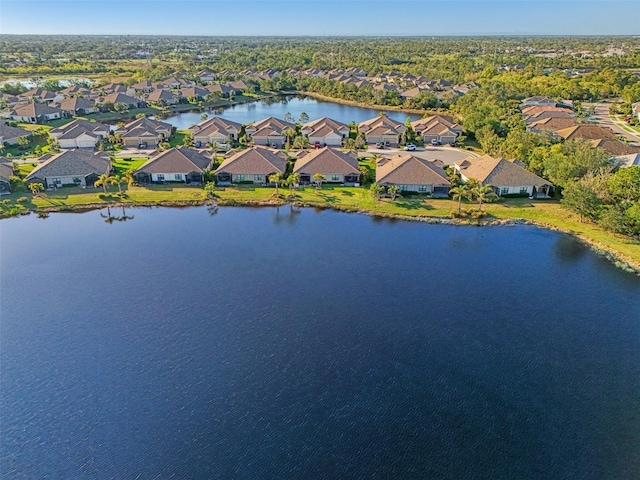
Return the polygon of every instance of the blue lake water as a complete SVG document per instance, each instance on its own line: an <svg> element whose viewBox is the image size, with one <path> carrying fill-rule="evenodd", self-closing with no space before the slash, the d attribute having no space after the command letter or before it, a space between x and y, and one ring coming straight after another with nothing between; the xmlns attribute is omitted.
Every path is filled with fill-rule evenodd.
<svg viewBox="0 0 640 480"><path fill-rule="evenodd" d="M201 207L184 209L128 209L128 221L105 222L107 211L9 219L0 221L0 477L4 479L332 478L545 479L640 479L640 278L617 269L566 235L525 226L505 228L454 227L377 219L359 215L315 210L222 208L215 214ZM112 217L122 217L122 210L111 210Z"/></svg>
<svg viewBox="0 0 640 480"><path fill-rule="evenodd" d="M325 102L305 97L286 96L243 104L206 112L209 116L217 115L229 120L244 124L248 124L271 116L282 119L289 112L297 122L301 113L305 112L311 120L326 117L332 118L347 124L353 121L358 123L377 116L381 110L339 104L331 102ZM170 123L178 129L186 129L195 124L201 122L202 112L187 112L173 115L162 120ZM408 114L403 112L387 111L388 117L404 123L408 116L413 120L420 118L420 115Z"/></svg>

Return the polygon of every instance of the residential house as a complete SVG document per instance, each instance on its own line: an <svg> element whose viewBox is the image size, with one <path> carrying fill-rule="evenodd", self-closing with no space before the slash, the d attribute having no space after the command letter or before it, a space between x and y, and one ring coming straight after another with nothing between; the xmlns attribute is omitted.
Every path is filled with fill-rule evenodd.
<svg viewBox="0 0 640 480"><path fill-rule="evenodd" d="M146 80L147 81L142 81L131 85L130 88L132 90L137 94L148 93L153 92L155 89L154 83L152 81Z"/></svg>
<svg viewBox="0 0 640 480"><path fill-rule="evenodd" d="M635 102L637 103L632 104L632 108L633 114L637 116L638 121L640 121L640 102Z"/></svg>
<svg viewBox="0 0 640 480"><path fill-rule="evenodd" d="M216 143L219 144L228 144L232 141L237 139L242 126L238 123L226 120L219 117L211 117L205 121L191 127L189 130L191 137L194 141L203 145Z"/></svg>
<svg viewBox="0 0 640 480"><path fill-rule="evenodd" d="M613 157L617 157L627 155L640 153L640 147L629 145L615 138L605 138L601 139L595 139L590 141L594 147L601 148Z"/></svg>
<svg viewBox="0 0 640 480"><path fill-rule="evenodd" d="M365 135L366 141L368 144L387 143L392 147L397 147L400 142L400 137L406 130L406 125L391 119L384 115L381 115L366 121L362 122L358 125L359 130Z"/></svg>
<svg viewBox="0 0 640 480"><path fill-rule="evenodd" d="M216 169L215 173L216 183L220 185L226 185L234 183L244 183L265 184L269 183L268 177L273 174L278 173L284 173L286 168L286 155L282 152L276 152L267 148L255 146L240 152L236 153L228 158Z"/></svg>
<svg viewBox="0 0 640 480"><path fill-rule="evenodd" d="M13 106L21 102L25 102L25 100L24 99L17 96L4 93L0 92L0 102L4 102L6 106Z"/></svg>
<svg viewBox="0 0 640 480"><path fill-rule="evenodd" d="M178 99L170 90L164 89L159 89L152 92L146 95L146 102L156 105L173 105L178 103Z"/></svg>
<svg viewBox="0 0 640 480"><path fill-rule="evenodd" d="M18 139L22 137L26 138L30 136L32 132L22 128L7 125L7 124L5 119L0 119L0 144L16 145L18 143Z"/></svg>
<svg viewBox="0 0 640 480"><path fill-rule="evenodd" d="M191 86L180 90L180 96L185 99L194 98L200 101L205 100L206 96L211 92L205 88L195 86Z"/></svg>
<svg viewBox="0 0 640 480"><path fill-rule="evenodd" d="M71 98L66 98L58 103L55 103L54 106L62 110L67 116L85 115L98 112L99 110L95 103L95 101L91 99L82 97L69 97Z"/></svg>
<svg viewBox="0 0 640 480"><path fill-rule="evenodd" d="M282 148L286 140L286 136L285 132L290 129L295 129L295 125L273 117L270 117L251 124L246 127L245 130L247 134L251 139L255 145L264 145L271 146L275 148Z"/></svg>
<svg viewBox="0 0 640 480"><path fill-rule="evenodd" d="M102 105L107 104L113 104L122 103L126 105L130 109L142 108L146 106L145 102L141 99L137 97L133 97L122 93L113 93L103 97L99 99L98 103Z"/></svg>
<svg viewBox="0 0 640 480"><path fill-rule="evenodd" d="M424 93L426 93L424 94L430 93L430 89L419 87L415 87L404 91L400 94L401 98L406 99L413 99Z"/></svg>
<svg viewBox="0 0 640 480"><path fill-rule="evenodd" d="M555 134L556 131L572 127L577 125L575 119L570 117L566 118L560 117L549 117L540 119L527 124L527 131L535 133L540 133L544 131L548 131Z"/></svg>
<svg viewBox="0 0 640 480"><path fill-rule="evenodd" d="M566 140L584 139L591 140L598 140L606 138L615 138L614 132L608 128L593 124L579 124L572 127L565 128L557 131L556 134Z"/></svg>
<svg viewBox="0 0 640 480"><path fill-rule="evenodd" d="M202 184L204 181L204 171L210 169L213 160L208 156L197 151L186 147L174 148L157 153L153 156L144 164L134 172L134 177L138 183L145 184L152 183L175 182L183 182L187 184Z"/></svg>
<svg viewBox="0 0 640 480"><path fill-rule="evenodd" d="M211 82L215 80L216 78L215 74L207 70L203 70L197 73L197 75L200 81L204 83L205 82Z"/></svg>
<svg viewBox="0 0 640 480"><path fill-rule="evenodd" d="M304 124L301 128L301 133L308 137L311 145L320 146L341 146L344 140L349 137L350 129L347 125L327 117L324 117Z"/></svg>
<svg viewBox="0 0 640 480"><path fill-rule="evenodd" d="M530 197L543 196L548 196L553 185L548 181L527 170L518 162L501 158L495 158L488 155L478 157L468 157L454 165L462 180L465 184L473 178L485 185L490 185L498 196L513 195L526 195Z"/></svg>
<svg viewBox="0 0 640 480"><path fill-rule="evenodd" d="M4 111L2 115L12 120L20 122L33 124L40 123L45 123L49 121L62 118L64 112L57 108L52 107L48 105L36 102L26 103L28 104L17 105L11 109Z"/></svg>
<svg viewBox="0 0 640 480"><path fill-rule="evenodd" d="M44 156L46 159L30 172L24 181L28 183L42 183L47 188L56 188L67 185L74 185L84 187L92 187L100 175L107 174L111 171L111 162L107 153L101 152L95 154L91 151L81 150L67 150L57 154Z"/></svg>
<svg viewBox="0 0 640 480"><path fill-rule="evenodd" d="M14 175L13 170L13 166L9 159L4 158L0 158L0 195L11 194L11 189L10 178Z"/></svg>
<svg viewBox="0 0 640 480"><path fill-rule="evenodd" d="M62 93L45 90L41 88L35 88L22 93L18 96L28 101L34 100L40 103L45 103L56 102L60 101L65 98Z"/></svg>
<svg viewBox="0 0 640 480"><path fill-rule="evenodd" d="M232 87L226 84L212 84L207 86L207 90L211 93L217 93L221 96L226 98L233 94L234 90Z"/></svg>
<svg viewBox="0 0 640 480"><path fill-rule="evenodd" d="M395 185L402 191L423 193L438 196L447 196L451 185L443 168L443 163L437 160L431 161L408 154L398 154L390 158L382 158L377 162L376 173L376 183L380 186L385 186Z"/></svg>
<svg viewBox="0 0 640 480"><path fill-rule="evenodd" d="M455 144L457 137L462 134L462 127L450 118L439 115L435 115L424 118L412 122L412 128L417 135L421 136L425 144L435 141L444 144Z"/></svg>
<svg viewBox="0 0 640 480"><path fill-rule="evenodd" d="M153 120L145 117L133 121L120 128L115 131L122 139L125 147L138 147L142 145L149 147L156 147L161 142L169 138L172 133L172 127L170 124L156 120Z"/></svg>
<svg viewBox="0 0 640 480"><path fill-rule="evenodd" d="M557 102L553 99L549 97L543 96L533 96L527 98L522 101L522 104L528 106L532 105L539 106L556 106Z"/></svg>
<svg viewBox="0 0 640 480"><path fill-rule="evenodd" d="M300 184L306 184L313 183L313 175L320 174L324 176L327 182L334 183L338 183L353 186L358 186L360 181L360 171L356 153L345 153L336 148L326 147L309 152L297 159L292 172L300 174Z"/></svg>
<svg viewBox="0 0 640 480"><path fill-rule="evenodd" d="M79 119L62 126L52 129L49 133L57 142L60 147L65 149L86 148L93 148L99 141L108 137L110 129L108 125Z"/></svg>
<svg viewBox="0 0 640 480"><path fill-rule="evenodd" d="M90 95L91 91L85 87L80 85L73 85L60 91L59 93L67 97L76 96L86 96Z"/></svg>

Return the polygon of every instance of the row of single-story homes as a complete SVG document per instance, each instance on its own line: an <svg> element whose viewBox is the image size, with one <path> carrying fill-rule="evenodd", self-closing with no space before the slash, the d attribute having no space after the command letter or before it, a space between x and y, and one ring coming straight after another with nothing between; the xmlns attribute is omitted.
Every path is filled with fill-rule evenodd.
<svg viewBox="0 0 640 480"><path fill-rule="evenodd" d="M245 126L245 132L254 144L281 148L296 130L296 125L273 117L268 117ZM348 125L328 117L324 117L303 124L299 131L309 139L310 144L317 148L327 146L341 146L351 131ZM191 127L189 131L194 141L203 144L225 144L238 138L242 125L219 117L213 117ZM457 138L462 132L462 128L450 118L437 115L428 117L412 122L412 129L427 143L436 142L444 144L454 144ZM358 130L363 133L368 144L383 143L395 148L400 144L402 136L407 130L407 125L381 115L358 124Z"/></svg>
<svg viewBox="0 0 640 480"><path fill-rule="evenodd" d="M551 183L527 170L517 162L485 155L481 157L468 157L454 165L464 182L474 179L491 186L499 195L525 194L529 196L546 196L552 187ZM110 173L113 169L108 155L102 152L95 153L81 148L43 156L40 163L26 178L27 183L40 182L47 188L56 188L68 185L91 187L100 175ZM402 191L447 196L451 184L440 160L426 160L407 153L379 159L376 166L376 184L383 186L395 185ZM213 163L211 157L196 149L181 147L158 152L134 172L134 177L139 184L178 182L189 184L203 184L205 172L210 171ZM285 152L261 146L254 146L242 151L230 153L224 161L213 172L217 185L246 184L268 185L272 174L284 174L287 169L287 156ZM314 183L315 174L321 174L326 182L350 186L359 186L361 174L356 154L332 147L299 152L291 172L298 174L300 186Z"/></svg>

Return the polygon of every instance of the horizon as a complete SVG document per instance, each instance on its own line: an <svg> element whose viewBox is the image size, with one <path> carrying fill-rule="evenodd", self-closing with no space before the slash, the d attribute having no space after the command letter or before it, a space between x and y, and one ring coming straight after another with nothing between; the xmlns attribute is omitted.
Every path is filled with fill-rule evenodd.
<svg viewBox="0 0 640 480"><path fill-rule="evenodd" d="M606 36L629 37L640 36L640 2L628 0L563 0L554 2L547 0L506 1L432 0L417 1L403 0L391 4L380 0L350 0L342 3L332 0L277 0L273 2L216 0L209 2L193 0L162 1L133 0L128 2L117 0L97 3L87 0L3 0L0 4L0 35L176 36L203 37L348 37L477 37L496 36L561 37ZM27 11L39 13L25 22L23 17ZM123 13L137 21L121 22ZM194 21L195 14L204 21Z"/></svg>

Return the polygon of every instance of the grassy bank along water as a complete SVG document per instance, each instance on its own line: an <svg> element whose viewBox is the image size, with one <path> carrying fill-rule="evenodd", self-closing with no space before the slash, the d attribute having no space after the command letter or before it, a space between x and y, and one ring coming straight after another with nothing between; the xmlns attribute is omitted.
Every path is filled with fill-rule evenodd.
<svg viewBox="0 0 640 480"><path fill-rule="evenodd" d="M519 223L528 223L568 233L588 243L597 251L608 256L611 260L640 273L640 241L606 232L594 224L581 223L577 216L567 211L556 201L533 201L528 199L516 198L483 205L488 216L481 219L451 219L451 213L456 210L457 202L449 199L434 199L419 197L375 200L367 189L354 187L326 186L318 190L312 188L298 189L293 192L281 187L277 197L273 188L247 186L218 188L213 199L209 199L202 187L192 187L181 184L167 184L144 187L122 185L123 195L119 196L116 186L110 186L106 195L100 188L87 190L75 187L62 188L53 192L45 192L35 197L28 193L15 193L1 198L2 208L0 215L5 217L32 212L41 213L59 211L71 211L103 208L110 205L137 206L175 206L198 205L214 202L220 205L282 205L289 203L299 206L334 209L343 211L410 220L417 220L434 223L490 225L501 225ZM463 202L463 206L468 209L476 209L477 205Z"/></svg>

